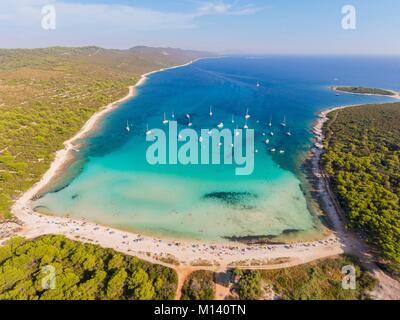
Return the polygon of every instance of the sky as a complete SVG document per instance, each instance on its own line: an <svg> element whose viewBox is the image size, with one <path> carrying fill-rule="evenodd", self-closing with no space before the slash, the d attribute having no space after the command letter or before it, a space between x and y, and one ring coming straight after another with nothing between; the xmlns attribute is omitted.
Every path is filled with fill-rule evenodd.
<svg viewBox="0 0 400 320"><path fill-rule="evenodd" d="M324 54L400 54L400 43L398 39L400 32L400 0L221 0L40 0L0 0L0 48L30 48L54 46L80 46L95 45L107 48L124 49L139 45L163 47L177 47L185 49L202 50L225 53ZM342 22L344 15L341 8L349 4L355 8L355 29L343 29ZM48 11L42 12L42 8L50 5L55 11L55 19L49 19ZM43 28L43 21L56 29Z"/></svg>

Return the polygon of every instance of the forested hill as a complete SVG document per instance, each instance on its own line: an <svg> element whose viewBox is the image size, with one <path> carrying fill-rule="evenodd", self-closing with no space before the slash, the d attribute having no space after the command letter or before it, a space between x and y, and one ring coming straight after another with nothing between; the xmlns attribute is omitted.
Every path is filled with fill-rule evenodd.
<svg viewBox="0 0 400 320"><path fill-rule="evenodd" d="M128 86L132 85L139 79L141 74L161 68L183 64L200 57L212 56L208 53L166 48L135 47L127 50L113 50L96 47L70 48L54 47L43 49L0 49L0 215L0 219L9 215L9 209L13 201L24 191L34 184L48 168L53 158L55 151L62 148L62 142L74 135L95 111L104 106L128 94Z"/></svg>
<svg viewBox="0 0 400 320"><path fill-rule="evenodd" d="M330 121L326 124L325 129L327 137L326 142L327 151L323 158L324 165L328 174L332 177L333 186L343 207L348 215L350 226L363 233L369 243L380 249L383 256L389 260L389 266L396 272L400 272L400 102L391 104L358 106L335 111L329 114Z"/></svg>
<svg viewBox="0 0 400 320"><path fill-rule="evenodd" d="M0 246L0 300L92 300L96 299L115 300L159 300L174 299L177 285L177 275L175 271L169 268L154 264L148 263L137 258L128 256L118 253L111 249L105 249L93 244L84 244L70 240L62 236L54 236L50 235L31 240L16 238L9 240L4 246ZM54 288L48 290L49 282L50 278L54 280ZM54 278L50 277L53 270Z"/></svg>

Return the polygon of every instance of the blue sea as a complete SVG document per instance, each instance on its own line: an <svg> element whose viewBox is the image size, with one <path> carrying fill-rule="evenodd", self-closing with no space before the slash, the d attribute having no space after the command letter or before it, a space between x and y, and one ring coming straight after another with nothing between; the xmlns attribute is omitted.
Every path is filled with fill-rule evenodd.
<svg viewBox="0 0 400 320"><path fill-rule="evenodd" d="M312 146L311 126L320 110L341 105L390 102L391 98L344 94L336 95L329 86L345 85L368 86L400 90L400 57L337 56L241 56L206 59L200 60L190 65L153 74L138 90L138 94L107 115L91 135L79 142L82 147L75 160L35 204L38 210L56 215L83 218L102 224L162 237L195 239L206 241L225 241L234 237L261 236L275 236L296 231L303 235L321 232L320 222L311 211L300 167L305 155ZM243 128L247 109L250 116L247 126L255 130L255 159L254 172L247 176L235 176L235 165L150 165L146 160L146 151L150 143L146 141L146 128L163 128L164 112L170 121L173 113L181 129L187 127L189 114L195 130L215 128L222 121L226 128ZM210 118L210 105L214 114ZM284 118L287 126L281 126Z"/></svg>

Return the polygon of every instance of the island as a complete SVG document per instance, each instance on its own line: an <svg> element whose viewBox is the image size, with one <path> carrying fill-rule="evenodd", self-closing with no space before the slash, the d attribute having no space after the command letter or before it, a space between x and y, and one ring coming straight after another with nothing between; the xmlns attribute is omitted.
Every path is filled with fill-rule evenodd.
<svg viewBox="0 0 400 320"><path fill-rule="evenodd" d="M331 88L333 91L340 92L356 94L368 95L389 96L398 96L399 94L400 93L391 90L376 88L363 87L355 86L335 86Z"/></svg>

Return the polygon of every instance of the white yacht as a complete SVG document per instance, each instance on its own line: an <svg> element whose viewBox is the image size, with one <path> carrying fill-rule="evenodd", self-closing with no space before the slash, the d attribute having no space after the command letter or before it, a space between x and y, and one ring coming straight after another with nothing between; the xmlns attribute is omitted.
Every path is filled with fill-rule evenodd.
<svg viewBox="0 0 400 320"><path fill-rule="evenodd" d="M149 127L147 123L146 135L151 135L152 134L152 130L149 130Z"/></svg>
<svg viewBox="0 0 400 320"><path fill-rule="evenodd" d="M249 110L247 107L245 118L247 121L250 117L249 112Z"/></svg>
<svg viewBox="0 0 400 320"><path fill-rule="evenodd" d="M235 132L235 136L239 136L240 135L240 131L238 130L238 126L236 126Z"/></svg>
<svg viewBox="0 0 400 320"><path fill-rule="evenodd" d="M191 118L189 114L186 114L186 116L188 119L188 126L191 127L192 125Z"/></svg>
<svg viewBox="0 0 400 320"><path fill-rule="evenodd" d="M168 124L169 121L168 121L166 117L166 113L164 112L163 124Z"/></svg>
<svg viewBox="0 0 400 320"><path fill-rule="evenodd" d="M280 124L284 127L286 127L286 118L284 115L283 122Z"/></svg>

